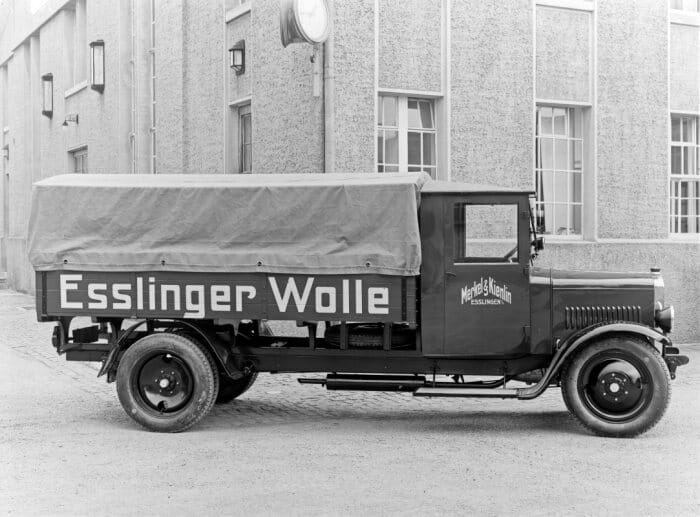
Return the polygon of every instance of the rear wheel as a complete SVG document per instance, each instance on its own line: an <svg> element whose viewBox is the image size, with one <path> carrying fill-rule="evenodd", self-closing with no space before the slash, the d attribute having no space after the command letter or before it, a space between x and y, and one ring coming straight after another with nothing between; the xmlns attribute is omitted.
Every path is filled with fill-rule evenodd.
<svg viewBox="0 0 700 517"><path fill-rule="evenodd" d="M598 435L613 437L633 437L649 430L662 418L670 398L670 373L660 354L649 344L638 339L625 337L613 337L588 346L579 352L569 361L561 375L562 396L568 408L581 424Z"/></svg>
<svg viewBox="0 0 700 517"><path fill-rule="evenodd" d="M150 430L164 432L181 432L193 426L211 410L219 390L219 375L213 359L208 350L190 337L171 333L155 333L147 336L137 341L127 349L120 361L116 376L117 391L121 404L128 415L137 422Z"/></svg>

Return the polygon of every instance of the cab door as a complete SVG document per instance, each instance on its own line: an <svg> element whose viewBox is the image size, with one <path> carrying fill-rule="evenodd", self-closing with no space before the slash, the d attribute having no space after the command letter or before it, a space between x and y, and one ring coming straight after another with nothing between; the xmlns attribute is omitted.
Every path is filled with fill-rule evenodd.
<svg viewBox="0 0 700 517"><path fill-rule="evenodd" d="M525 195L492 194L455 197L445 201L443 217L445 222L445 287L444 354L456 356L506 356L527 353L529 347L530 323L529 270L529 209Z"/></svg>

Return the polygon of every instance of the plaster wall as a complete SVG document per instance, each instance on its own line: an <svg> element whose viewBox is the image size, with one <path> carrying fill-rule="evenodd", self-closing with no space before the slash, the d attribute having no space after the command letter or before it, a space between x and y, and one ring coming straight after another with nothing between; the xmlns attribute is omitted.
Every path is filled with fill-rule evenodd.
<svg viewBox="0 0 700 517"><path fill-rule="evenodd" d="M681 111L700 112L700 27L671 23L670 28L670 95L671 111Z"/></svg>
<svg viewBox="0 0 700 517"><path fill-rule="evenodd" d="M437 92L441 90L441 18L442 0L379 0L378 20L379 28L378 40L379 46L379 75L378 82L379 88L391 88Z"/></svg>
<svg viewBox="0 0 700 517"><path fill-rule="evenodd" d="M373 0L359 0L350 2L334 2L333 33L327 46L331 48L326 73L326 93L331 109L326 115L328 132L326 136L326 172L370 172L375 170L375 117L376 103L375 72L375 44L374 37L375 4Z"/></svg>
<svg viewBox="0 0 700 517"><path fill-rule="evenodd" d="M452 8L451 25L451 175L454 180L507 186L532 188L533 180L534 118L532 73L534 56L532 8L528 0L512 0L507 2L467 0Z"/></svg>
<svg viewBox="0 0 700 517"><path fill-rule="evenodd" d="M53 73L53 114L51 118L42 115L39 122L40 130L41 156L42 165L39 179L69 172L66 148L67 129L63 131L62 126L66 113L64 92L73 85L68 85L66 76L63 72L63 64L66 58L63 34L64 32L65 16L60 14L52 19L40 29L40 54L41 74Z"/></svg>
<svg viewBox="0 0 700 517"><path fill-rule="evenodd" d="M590 69L591 32L592 16L591 12L536 6L536 95L538 99L559 100L586 102L591 102L590 82L591 84Z"/></svg>
<svg viewBox="0 0 700 517"><path fill-rule="evenodd" d="M274 0L260 0L255 2L251 15L251 88L254 93L251 104L253 141L252 158L253 173L280 173L323 172L323 96L313 97L313 65L310 60L313 48L307 44L292 44L286 48L282 46L279 33L279 3Z"/></svg>
<svg viewBox="0 0 700 517"><path fill-rule="evenodd" d="M224 90L224 69L226 58L224 46L225 37L224 11L222 2L199 2L192 0L183 0L184 9L183 26L183 89L182 93L184 164L184 170L171 172L206 173L224 173L224 110L222 101L225 97ZM167 89L163 88L163 102L167 102Z"/></svg>
<svg viewBox="0 0 700 517"><path fill-rule="evenodd" d="M157 173L170 174L185 172L184 155L185 144L184 139L184 96L183 92L184 70L184 33L183 29L184 11L184 0L159 0L156 5L156 95L157 99L156 112L156 121ZM144 116L150 121L149 109ZM144 42L148 47L151 42Z"/></svg>
<svg viewBox="0 0 700 517"><path fill-rule="evenodd" d="M665 2L654 0L603 0L598 3L598 19L597 164L598 236L602 238L665 238L668 234L668 157L669 153L668 130L669 121L668 104L668 8Z"/></svg>

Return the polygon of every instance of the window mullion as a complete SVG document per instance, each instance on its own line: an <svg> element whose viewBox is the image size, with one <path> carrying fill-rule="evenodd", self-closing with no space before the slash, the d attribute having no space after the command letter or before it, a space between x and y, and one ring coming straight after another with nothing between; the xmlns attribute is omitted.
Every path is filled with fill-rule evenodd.
<svg viewBox="0 0 700 517"><path fill-rule="evenodd" d="M407 172L408 168L408 146L407 142L408 132L408 121L407 102L408 98L405 96L398 96L398 107L397 111L398 116L399 140L399 172Z"/></svg>

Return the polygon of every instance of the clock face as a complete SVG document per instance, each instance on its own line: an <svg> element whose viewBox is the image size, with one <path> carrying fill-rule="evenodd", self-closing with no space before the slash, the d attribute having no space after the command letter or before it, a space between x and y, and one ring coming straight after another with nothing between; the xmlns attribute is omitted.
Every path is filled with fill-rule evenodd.
<svg viewBox="0 0 700 517"><path fill-rule="evenodd" d="M295 0L295 12L298 24L306 39L314 43L319 43L323 41L327 38L329 30L329 12L326 0Z"/></svg>

